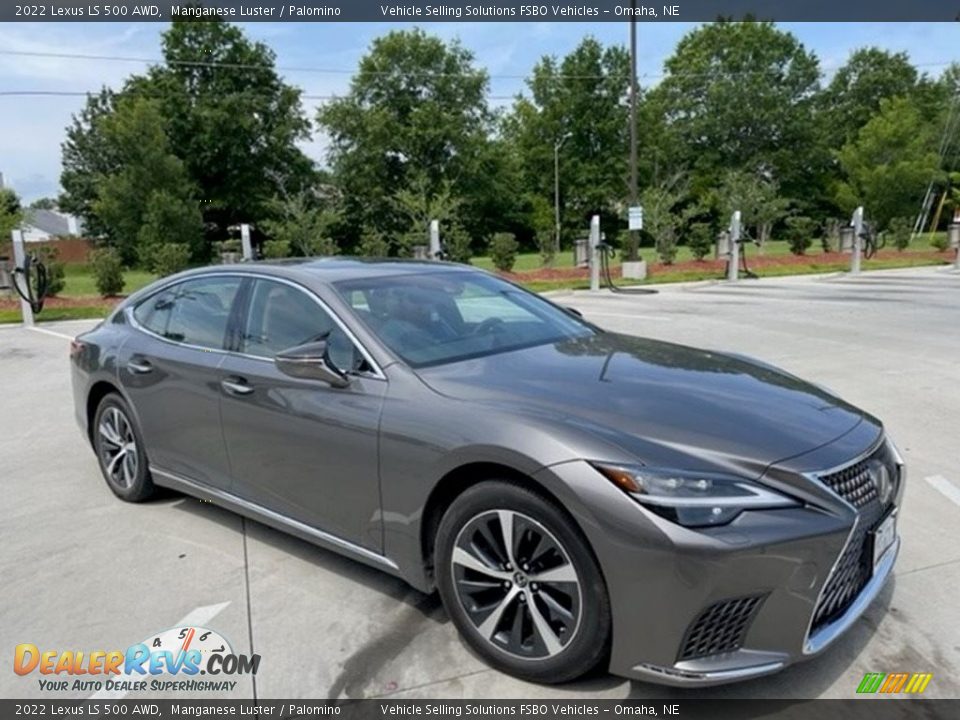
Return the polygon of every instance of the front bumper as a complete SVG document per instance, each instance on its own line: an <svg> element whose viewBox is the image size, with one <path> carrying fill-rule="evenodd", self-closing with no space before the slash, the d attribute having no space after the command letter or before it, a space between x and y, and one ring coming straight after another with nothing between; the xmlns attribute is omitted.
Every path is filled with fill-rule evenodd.
<svg viewBox="0 0 960 720"><path fill-rule="evenodd" d="M840 614L810 629L820 596L857 523L857 511L825 489L823 504L745 513L728 526L698 531L683 528L650 513L609 483L602 481L587 463L572 462L543 469L576 495L574 503L566 502L595 551L606 581L613 619L613 636L609 669L613 674L664 684L682 686L710 686L766 675L820 653L851 627L879 595L891 573L901 544L898 536L874 568L872 576ZM687 653L697 620L711 607L721 607L720 619L743 631L736 642L719 643L720 652ZM722 606L757 599L757 608L740 621ZM893 503L899 506L902 486Z"/></svg>

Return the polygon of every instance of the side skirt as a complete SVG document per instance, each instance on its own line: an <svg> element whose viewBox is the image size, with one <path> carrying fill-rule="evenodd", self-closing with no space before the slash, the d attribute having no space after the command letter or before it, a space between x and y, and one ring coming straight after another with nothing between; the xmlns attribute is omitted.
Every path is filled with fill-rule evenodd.
<svg viewBox="0 0 960 720"><path fill-rule="evenodd" d="M157 485L171 488L192 496L202 498L241 515L245 516L324 548L352 558L361 562L399 577L403 577L396 563L383 555L280 514L227 492L197 483L165 470L150 466L150 471Z"/></svg>

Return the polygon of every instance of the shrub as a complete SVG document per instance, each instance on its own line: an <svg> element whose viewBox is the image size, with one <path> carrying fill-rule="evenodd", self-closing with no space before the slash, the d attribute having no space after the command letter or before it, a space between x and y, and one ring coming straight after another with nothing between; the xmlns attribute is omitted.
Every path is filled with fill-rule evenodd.
<svg viewBox="0 0 960 720"><path fill-rule="evenodd" d="M712 230L710 223L692 223L689 230L687 244L694 258L699 261L703 260L711 251L713 245Z"/></svg>
<svg viewBox="0 0 960 720"><path fill-rule="evenodd" d="M263 243L263 257L267 259L277 259L289 257L291 248L289 241L283 240L268 240Z"/></svg>
<svg viewBox="0 0 960 720"><path fill-rule="evenodd" d="M47 273L47 282L46 295L51 297L59 294L65 288L65 271L64 264L58 261L59 251L56 247L44 246L37 251L38 258L45 266Z"/></svg>
<svg viewBox="0 0 960 720"><path fill-rule="evenodd" d="M329 237L314 237L301 242L301 249L305 252L306 256L333 256L338 255L340 251L337 242L333 239Z"/></svg>
<svg viewBox="0 0 960 720"><path fill-rule="evenodd" d="M166 242L158 245L151 250L149 258L149 268L158 275L162 277L174 274L187 268L190 258L190 247L183 243Z"/></svg>
<svg viewBox="0 0 960 720"><path fill-rule="evenodd" d="M655 247L661 262L665 265L672 265L676 258L678 250L676 237L671 229L660 234L656 239Z"/></svg>
<svg viewBox="0 0 960 720"><path fill-rule="evenodd" d="M804 255L806 251L812 244L814 236L816 232L816 221L811 218L804 216L793 216L786 219L787 231L787 239L790 250L794 255Z"/></svg>
<svg viewBox="0 0 960 720"><path fill-rule="evenodd" d="M471 252L471 238L463 226L458 223L453 223L441 238L441 244L445 256L444 259L451 262L470 264Z"/></svg>
<svg viewBox="0 0 960 720"><path fill-rule="evenodd" d="M886 232L889 241L898 251L902 251L909 247L911 236L912 226L909 220L901 217L891 219L888 225Z"/></svg>
<svg viewBox="0 0 960 720"><path fill-rule="evenodd" d="M382 233L374 229L367 228L362 231L358 251L359 254L366 257L388 257L390 253L390 242Z"/></svg>
<svg viewBox="0 0 960 720"><path fill-rule="evenodd" d="M493 235L489 245L489 250L492 261L496 269L504 272L508 272L512 270L515 264L519 246L513 233L500 232Z"/></svg>
<svg viewBox="0 0 960 720"><path fill-rule="evenodd" d="M95 284L98 291L104 297L115 295L122 291L125 284L122 264L119 252L115 248L106 247L91 251L89 260L94 276Z"/></svg>
<svg viewBox="0 0 960 720"><path fill-rule="evenodd" d="M822 224L820 238L821 248L824 253L839 251L840 240L839 240L841 221L835 218L829 218Z"/></svg>
<svg viewBox="0 0 960 720"><path fill-rule="evenodd" d="M946 233L937 233L930 241L930 245L941 252L946 252L949 248L949 239Z"/></svg>

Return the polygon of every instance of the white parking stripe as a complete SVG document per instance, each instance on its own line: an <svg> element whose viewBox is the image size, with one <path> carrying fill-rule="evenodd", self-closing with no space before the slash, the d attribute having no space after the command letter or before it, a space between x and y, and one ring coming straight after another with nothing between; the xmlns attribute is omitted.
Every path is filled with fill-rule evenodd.
<svg viewBox="0 0 960 720"><path fill-rule="evenodd" d="M51 330L34 326L27 329L37 332L57 337L68 340L73 340L74 336L69 335Z"/></svg>
<svg viewBox="0 0 960 720"><path fill-rule="evenodd" d="M229 601L221 603L197 607L177 622L172 627L203 626L230 604ZM104 689L97 692L90 696L90 700L101 699L120 699L127 695L129 691L123 690L108 690Z"/></svg>
<svg viewBox="0 0 960 720"><path fill-rule="evenodd" d="M938 475L925 478L926 482L936 489L960 507L960 489L944 477Z"/></svg>

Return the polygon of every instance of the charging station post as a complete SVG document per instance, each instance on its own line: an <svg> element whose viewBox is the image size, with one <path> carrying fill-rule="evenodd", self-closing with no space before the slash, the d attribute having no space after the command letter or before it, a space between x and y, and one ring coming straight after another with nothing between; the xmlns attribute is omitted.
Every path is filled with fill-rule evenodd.
<svg viewBox="0 0 960 720"><path fill-rule="evenodd" d="M599 292L600 263L600 244L601 240L600 231L600 215L594 215L591 219L589 239L590 255L590 288L591 292Z"/></svg>
<svg viewBox="0 0 960 720"><path fill-rule="evenodd" d="M439 227L439 219L434 219L430 221L429 230L429 260L440 260L442 256Z"/></svg>
<svg viewBox="0 0 960 720"><path fill-rule="evenodd" d="M250 232L250 224L246 223L242 223L240 226L243 260L250 261L255 260L254 255Z"/></svg>
<svg viewBox="0 0 960 720"><path fill-rule="evenodd" d="M738 280L741 231L741 211L737 210L732 215L729 228L729 256L727 270L727 280L733 282Z"/></svg>
<svg viewBox="0 0 960 720"><path fill-rule="evenodd" d="M853 243L850 270L850 274L859 274L861 270L861 257L863 245L863 240L862 236L863 228L863 220L864 210L863 206L858 206L854 212L851 221L851 225L853 228Z"/></svg>
<svg viewBox="0 0 960 720"><path fill-rule="evenodd" d="M17 281L16 275L17 269L27 267L26 254L24 244L23 234L21 230L15 229L12 233L12 240L14 259L14 272L11 277L13 282ZM29 302L21 295L20 302L23 324L24 327L32 327L34 324L34 317L33 310ZM29 283L29 277L25 280Z"/></svg>

